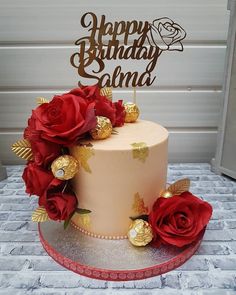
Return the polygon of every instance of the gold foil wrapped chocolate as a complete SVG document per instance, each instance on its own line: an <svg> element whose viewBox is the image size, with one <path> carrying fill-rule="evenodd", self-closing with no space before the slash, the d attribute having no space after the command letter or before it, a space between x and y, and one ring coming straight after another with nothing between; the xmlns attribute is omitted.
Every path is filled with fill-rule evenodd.
<svg viewBox="0 0 236 295"><path fill-rule="evenodd" d="M79 168L79 162L73 157L69 155L63 155L54 160L51 166L51 169L54 176L59 179L64 180L68 180L74 177L74 175L78 172Z"/></svg>
<svg viewBox="0 0 236 295"><path fill-rule="evenodd" d="M128 233L128 238L131 243L135 246L145 246L151 242L153 238L153 234L152 229L148 222L145 221L141 219L135 219L130 226Z"/></svg>
<svg viewBox="0 0 236 295"><path fill-rule="evenodd" d="M97 140L104 139L108 138L111 134L112 132L112 126L111 122L108 118L101 116L97 116L97 123L96 127L91 130L90 129L90 133L92 137L92 138Z"/></svg>
<svg viewBox="0 0 236 295"><path fill-rule="evenodd" d="M128 102L124 104L125 111L126 113L125 118L125 122L128 123L132 123L136 121L138 119L139 115L139 109L136 104L135 104L131 102Z"/></svg>

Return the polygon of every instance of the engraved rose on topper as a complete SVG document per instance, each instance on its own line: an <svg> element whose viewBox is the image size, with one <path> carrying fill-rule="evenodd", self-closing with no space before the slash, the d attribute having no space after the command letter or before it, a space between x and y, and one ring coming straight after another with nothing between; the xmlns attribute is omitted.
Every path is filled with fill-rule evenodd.
<svg viewBox="0 0 236 295"><path fill-rule="evenodd" d="M73 53L70 59L71 65L76 68L79 76L85 79L94 79L100 88L107 87L136 87L151 86L155 81L157 76L154 72L158 59L163 51L183 51L183 46L181 42L186 36L186 33L182 27L170 19L166 17L156 19L151 23L148 21L140 21L135 19L130 21L123 20L111 22L107 20L105 15L98 16L92 12L87 12L81 18L81 26L87 31L87 35L78 39L75 43L77 47L77 52ZM131 67L124 61L133 61ZM78 82L84 84L84 82Z"/></svg>
<svg viewBox="0 0 236 295"><path fill-rule="evenodd" d="M150 45L153 46L157 46L161 51L170 50L168 51L174 50L179 51L183 51L183 46L181 42L180 41L184 39L186 37L186 33L184 29L179 25L167 17L163 17L155 20L153 22L150 26L149 32L147 34L148 40Z"/></svg>

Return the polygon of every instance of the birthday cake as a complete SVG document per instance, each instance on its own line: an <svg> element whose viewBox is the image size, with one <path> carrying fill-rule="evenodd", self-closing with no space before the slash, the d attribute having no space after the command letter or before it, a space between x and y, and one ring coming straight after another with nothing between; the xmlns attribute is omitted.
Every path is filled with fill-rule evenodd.
<svg viewBox="0 0 236 295"><path fill-rule="evenodd" d="M152 74L162 51L183 51L182 41L186 35L184 29L169 18L155 19L153 23L132 21L127 23L129 29L126 29L125 22L105 23L105 15L101 19L101 25L97 25L97 16L93 13L85 13L81 20L82 27L87 29L90 35L80 38L76 42L80 50L71 56L71 63L77 70L80 77L96 80L96 85L84 86L79 82L79 86L64 94L56 95L50 100L38 97L38 107L33 110L22 139L12 145L12 150L20 157L28 161L22 176L28 194L38 196L39 207L32 213L32 220L36 222L63 222L65 231L69 225L92 237L107 239L128 239L134 246L145 246L150 243L156 247L165 244L183 247L197 240L204 230L212 214L212 209L209 204L194 196L189 192L190 182L188 178L180 180L166 187L167 167L168 131L159 124L138 119L139 110L134 97L133 102L125 103L122 99L112 101L112 87L139 87L152 85L157 77ZM147 62L144 72L133 71L123 72L121 65L117 65L117 59L126 60L130 58ZM116 60L112 76L106 71L106 62ZM117 36L125 35L123 46ZM134 44L129 46L129 38L135 36ZM105 42L103 37L111 36L109 42Z"/></svg>
<svg viewBox="0 0 236 295"><path fill-rule="evenodd" d="M136 246L144 246L152 241L156 243L170 243L183 246L195 240L210 218L211 212L210 205L193 196L189 191L189 180L185 179L178 181L166 188L168 136L168 131L160 125L155 123L138 119L139 113L138 106L134 103L125 103L121 100L112 101L112 88L104 88L100 89L98 85L79 87L61 95L56 95L50 102L44 98L38 98L39 106L33 110L24 133L24 138L12 145L12 149L17 155L29 161L23 173L27 193L38 196L39 207L32 213L32 220L37 222L52 221L63 221L65 230L70 224L85 234L98 238L109 239L123 239L128 237L132 244Z"/></svg>
<svg viewBox="0 0 236 295"><path fill-rule="evenodd" d="M79 145L75 146L70 149L70 154L80 161L82 155L86 162L87 167L82 167L73 180L73 186L78 197L78 201L81 207L91 210L91 213L87 215L75 214L72 218L72 223L82 231L93 236L112 239L125 238L131 221L129 217L136 217L144 214L148 214L157 196L164 190L166 185L167 163L167 147L168 133L166 129L156 123L139 120L134 123L126 123L123 127L117 128L117 133L104 140L82 140Z"/></svg>

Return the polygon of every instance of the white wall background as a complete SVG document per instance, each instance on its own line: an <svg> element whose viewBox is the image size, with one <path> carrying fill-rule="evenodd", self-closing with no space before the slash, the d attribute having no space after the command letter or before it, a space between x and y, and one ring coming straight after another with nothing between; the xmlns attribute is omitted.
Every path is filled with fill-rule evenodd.
<svg viewBox="0 0 236 295"><path fill-rule="evenodd" d="M78 49L73 44L79 37L85 35L80 30L80 18L86 11L93 11L98 15L105 14L110 21L119 20L130 20L134 19L151 21L159 17L168 16L184 27L187 32L187 38L184 42L185 48L184 53L174 52L163 54L157 64L158 74L157 83L151 87L137 92L137 100L140 107L143 119L156 121L169 129L170 133L169 152L169 159L173 162L198 162L209 161L215 154L217 129L219 118L222 96L221 90L223 79L229 13L227 9L227 0L125 0L114 1L102 0L93 1L81 0L0 0L0 159L5 163L21 163L11 152L9 147L14 141L21 137L22 131L30 114L31 109L35 107L35 97L40 96L50 98L55 94L76 87L78 79L76 71L70 64L70 55ZM115 96L129 100L132 96L132 91L123 89L122 91L115 90Z"/></svg>

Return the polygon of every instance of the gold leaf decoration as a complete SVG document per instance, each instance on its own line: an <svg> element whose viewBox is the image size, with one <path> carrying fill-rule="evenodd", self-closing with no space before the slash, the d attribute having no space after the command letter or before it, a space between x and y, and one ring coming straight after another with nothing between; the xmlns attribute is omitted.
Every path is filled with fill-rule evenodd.
<svg viewBox="0 0 236 295"><path fill-rule="evenodd" d="M88 163L88 161L95 153L94 154L94 149L88 145L79 145L77 151L77 158L79 161L81 165L81 166L86 172L91 173L93 173L92 172Z"/></svg>
<svg viewBox="0 0 236 295"><path fill-rule="evenodd" d="M172 184L167 188L168 191L172 193L172 195L179 195L184 192L187 191L189 191L190 185L190 180L187 178L179 180Z"/></svg>
<svg viewBox="0 0 236 295"><path fill-rule="evenodd" d="M49 218L45 208L43 207L39 207L33 212L32 217L32 221L35 222L44 222L48 220L49 220Z"/></svg>
<svg viewBox="0 0 236 295"><path fill-rule="evenodd" d="M11 148L14 153L19 157L28 161L31 160L33 160L33 155L30 143L28 140L24 139L20 140L19 140L13 144Z"/></svg>
<svg viewBox="0 0 236 295"><path fill-rule="evenodd" d="M45 103L49 103L49 100L43 97L37 97L36 100L38 105L44 104Z"/></svg>
<svg viewBox="0 0 236 295"><path fill-rule="evenodd" d="M110 87L104 87L100 89L100 93L102 96L106 96L108 99L112 101L112 88Z"/></svg>
<svg viewBox="0 0 236 295"><path fill-rule="evenodd" d="M149 150L145 142L140 142L138 143L132 143L131 145L133 148L133 158L136 159L137 159L144 163L149 154Z"/></svg>
<svg viewBox="0 0 236 295"><path fill-rule="evenodd" d="M139 215L148 214L148 207L146 207L144 202L143 198L141 198L138 192L134 195L134 202L132 208L138 216Z"/></svg>
<svg viewBox="0 0 236 295"><path fill-rule="evenodd" d="M51 170L54 176L59 179L64 180L68 180L74 177L75 175L79 170L79 162L73 157L69 155L62 155L54 160L51 165Z"/></svg>

